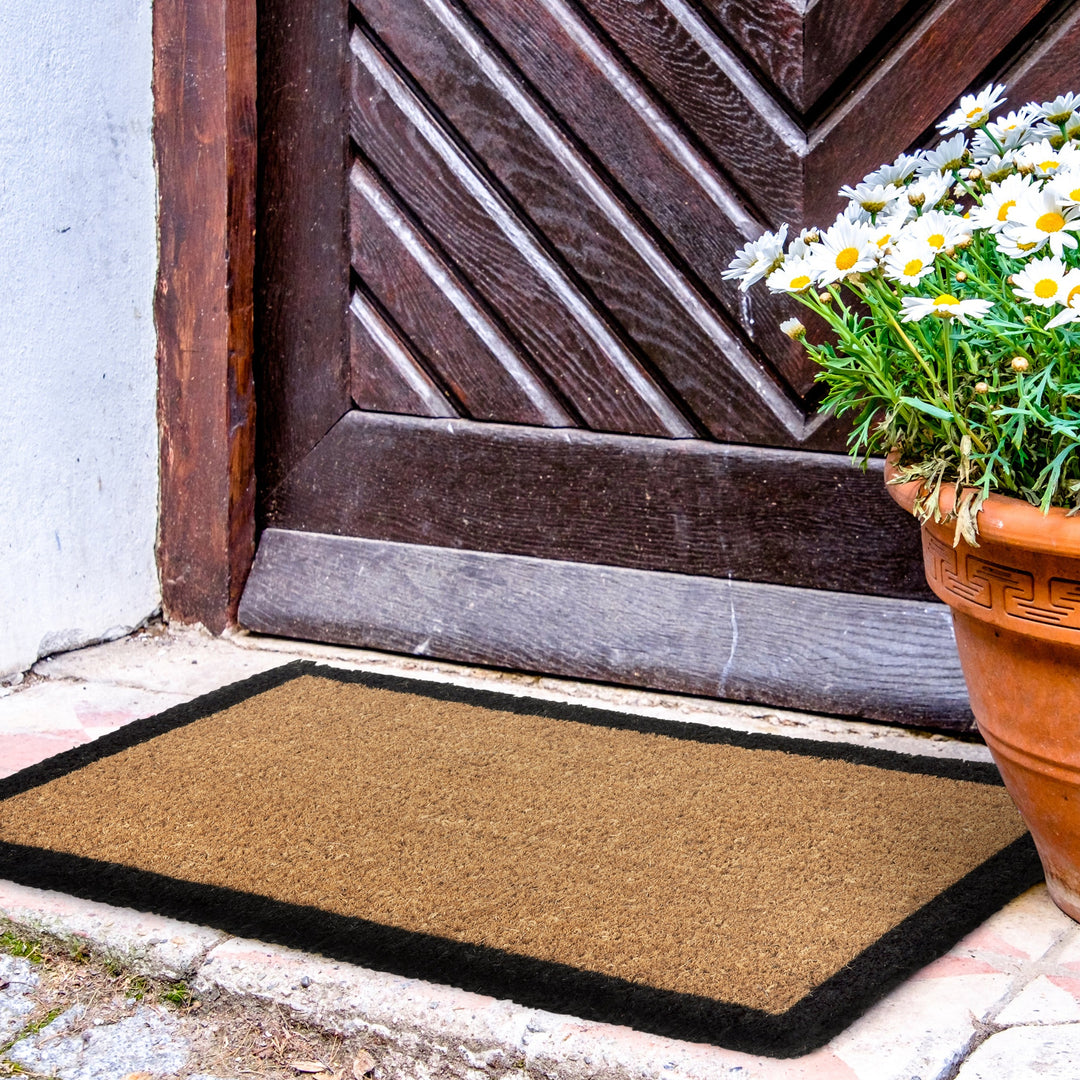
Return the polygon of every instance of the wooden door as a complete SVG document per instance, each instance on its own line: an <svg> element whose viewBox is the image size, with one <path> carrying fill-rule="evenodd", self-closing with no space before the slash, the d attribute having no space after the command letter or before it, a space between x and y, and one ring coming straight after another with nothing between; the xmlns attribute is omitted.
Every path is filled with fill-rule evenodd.
<svg viewBox="0 0 1080 1080"><path fill-rule="evenodd" d="M844 430L818 414L812 368L776 325L789 312L779 302L738 292L721 274L736 249L767 226L832 221L839 187L932 135L934 121L966 90L992 78L1010 83L1010 105L1072 89L1080 43L1078 5L1034 0L877 0L359 0L265 1L259 11L259 172L256 303L261 539L239 618L254 630L519 669L913 723L964 727L969 718L946 611L924 586L916 527L883 493L879 463L864 474L843 455Z"/></svg>

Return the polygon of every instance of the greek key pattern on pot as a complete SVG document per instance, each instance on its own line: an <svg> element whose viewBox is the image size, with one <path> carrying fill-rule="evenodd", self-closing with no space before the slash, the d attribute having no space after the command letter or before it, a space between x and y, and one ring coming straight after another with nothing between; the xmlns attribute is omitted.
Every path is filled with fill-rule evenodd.
<svg viewBox="0 0 1080 1080"><path fill-rule="evenodd" d="M1057 578L1041 581L1029 572L990 562L968 551L955 549L924 532L924 553L927 575L931 583L967 602L998 611L1019 620L1080 630L1080 582Z"/></svg>

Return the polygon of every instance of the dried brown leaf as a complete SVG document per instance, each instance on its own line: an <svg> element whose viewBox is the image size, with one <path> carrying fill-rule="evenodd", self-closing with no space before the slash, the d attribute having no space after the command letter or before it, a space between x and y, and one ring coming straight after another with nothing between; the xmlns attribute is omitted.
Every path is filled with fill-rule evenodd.
<svg viewBox="0 0 1080 1080"><path fill-rule="evenodd" d="M373 1071L377 1064L374 1058L365 1050L360 1050L354 1059L352 1063L351 1069L353 1080L362 1080Z"/></svg>
<svg viewBox="0 0 1080 1080"><path fill-rule="evenodd" d="M323 1073L331 1071L329 1067L321 1062L308 1060L296 1060L288 1062L288 1065L298 1073L311 1074Z"/></svg>

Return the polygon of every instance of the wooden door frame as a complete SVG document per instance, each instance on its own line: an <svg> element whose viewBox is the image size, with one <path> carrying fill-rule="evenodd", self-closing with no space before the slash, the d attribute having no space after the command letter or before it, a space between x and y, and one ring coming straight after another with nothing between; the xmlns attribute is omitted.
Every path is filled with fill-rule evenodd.
<svg viewBox="0 0 1080 1080"><path fill-rule="evenodd" d="M155 0L153 11L154 134L159 196L159 268L155 301L159 381L160 495L157 551L164 613L171 622L201 623L216 634L235 624L237 607L255 551L255 399L253 373L256 162L256 0Z"/></svg>

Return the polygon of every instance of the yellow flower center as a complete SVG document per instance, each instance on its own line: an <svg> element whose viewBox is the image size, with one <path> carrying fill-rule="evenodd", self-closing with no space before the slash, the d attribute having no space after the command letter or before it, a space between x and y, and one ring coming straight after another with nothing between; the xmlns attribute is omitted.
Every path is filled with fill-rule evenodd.
<svg viewBox="0 0 1080 1080"><path fill-rule="evenodd" d="M1053 297L1058 291L1058 284L1056 280L1052 279L1042 279L1034 285L1034 294L1041 299L1047 299Z"/></svg>
<svg viewBox="0 0 1080 1080"><path fill-rule="evenodd" d="M1006 221L1009 210L1016 206L1016 200L1009 200L1001 204L996 218L1001 222Z"/></svg>
<svg viewBox="0 0 1080 1080"><path fill-rule="evenodd" d="M939 307L959 305L960 301L954 296L950 294L939 294L932 303L935 308Z"/></svg>
<svg viewBox="0 0 1080 1080"><path fill-rule="evenodd" d="M907 276L913 276L918 274L922 269L924 265L923 260L915 258L908 261L904 267L904 274Z"/></svg>
<svg viewBox="0 0 1080 1080"><path fill-rule="evenodd" d="M977 107L970 110L965 114L968 121L973 120L981 115L984 111L981 107Z"/></svg>
<svg viewBox="0 0 1080 1080"><path fill-rule="evenodd" d="M792 279L790 283L790 287L795 290L801 290L809 286L811 280L810 276L803 274Z"/></svg>
<svg viewBox="0 0 1080 1080"><path fill-rule="evenodd" d="M935 233L928 236L927 241L932 248L939 249L944 246L945 238L942 233Z"/></svg>
<svg viewBox="0 0 1080 1080"><path fill-rule="evenodd" d="M1064 217L1058 212L1051 211L1043 214L1037 219L1035 224L1037 229L1046 233L1050 233L1059 231L1064 227L1065 221Z"/></svg>
<svg viewBox="0 0 1080 1080"><path fill-rule="evenodd" d="M1080 187L1072 189L1069 193L1068 198L1073 201L1080 201Z"/></svg>
<svg viewBox="0 0 1080 1080"><path fill-rule="evenodd" d="M1033 242L1027 243L1017 243L1017 248L1022 251L1029 251L1037 247L1037 243Z"/></svg>
<svg viewBox="0 0 1080 1080"><path fill-rule="evenodd" d="M839 252L836 257L835 264L838 269L847 270L854 266L858 259L858 249L854 247L846 247Z"/></svg>
<svg viewBox="0 0 1080 1080"><path fill-rule="evenodd" d="M890 242L892 238L891 234L886 234L876 241L878 249L884 249Z"/></svg>
<svg viewBox="0 0 1080 1080"><path fill-rule="evenodd" d="M1057 161L1052 159L1037 164L1037 167L1042 170L1047 172L1052 171L1058 168L1060 163Z"/></svg>

